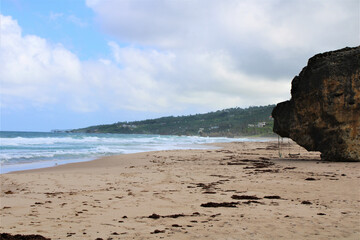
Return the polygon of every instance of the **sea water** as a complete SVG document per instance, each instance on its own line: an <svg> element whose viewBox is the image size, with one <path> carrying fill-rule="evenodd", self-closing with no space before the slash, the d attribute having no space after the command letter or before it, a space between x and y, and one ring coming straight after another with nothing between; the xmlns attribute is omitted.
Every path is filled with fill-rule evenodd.
<svg viewBox="0 0 360 240"><path fill-rule="evenodd" d="M10 132L0 131L0 173L47 167L74 162L89 161L104 156L162 150L189 149L196 149L211 148L210 146L200 145L202 144L218 142L247 141L259 141L255 139L237 138L219 138L188 136L174 136L152 135L126 134L97 134L75 133L30 132Z"/></svg>

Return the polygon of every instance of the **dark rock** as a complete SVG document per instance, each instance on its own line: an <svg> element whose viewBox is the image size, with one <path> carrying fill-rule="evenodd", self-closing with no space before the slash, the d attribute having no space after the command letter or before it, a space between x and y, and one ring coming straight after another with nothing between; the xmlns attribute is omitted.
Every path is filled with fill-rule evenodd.
<svg viewBox="0 0 360 240"><path fill-rule="evenodd" d="M347 48L316 55L308 60L308 65L292 80L291 100L277 104L273 111L272 115L274 118L274 132L283 137L289 137L309 151L320 151L322 159L328 161L360 161L360 46L352 48Z"/></svg>

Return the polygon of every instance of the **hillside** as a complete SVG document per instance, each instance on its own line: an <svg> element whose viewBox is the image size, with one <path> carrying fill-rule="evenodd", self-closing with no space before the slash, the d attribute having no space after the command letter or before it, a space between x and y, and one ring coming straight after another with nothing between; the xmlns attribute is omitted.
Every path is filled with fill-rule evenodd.
<svg viewBox="0 0 360 240"><path fill-rule="evenodd" d="M105 125L100 125L79 129L72 130L71 132L100 133L112 133L135 134L149 134L172 135L189 135L212 136L229 136L227 137L256 135L267 136L273 136L273 120L270 116L275 105L267 105L269 106L250 107L245 109L239 108L233 108L221 110L204 114L198 114L194 115L173 117L173 116L140 121L126 122L121 122Z"/></svg>

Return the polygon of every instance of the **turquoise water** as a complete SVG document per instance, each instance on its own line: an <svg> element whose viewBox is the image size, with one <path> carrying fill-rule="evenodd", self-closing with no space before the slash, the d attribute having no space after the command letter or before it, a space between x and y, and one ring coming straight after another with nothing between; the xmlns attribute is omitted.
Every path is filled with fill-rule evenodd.
<svg viewBox="0 0 360 240"><path fill-rule="evenodd" d="M151 135L108 134L93 134L71 133L21 132L10 132L0 131L0 154L1 166L0 173L45 167L74 162L87 161L95 159L103 156L162 150L187 149L193 149L210 148L209 146L199 145L207 143L239 141L257 141L244 138L214 138L191 136L173 136Z"/></svg>

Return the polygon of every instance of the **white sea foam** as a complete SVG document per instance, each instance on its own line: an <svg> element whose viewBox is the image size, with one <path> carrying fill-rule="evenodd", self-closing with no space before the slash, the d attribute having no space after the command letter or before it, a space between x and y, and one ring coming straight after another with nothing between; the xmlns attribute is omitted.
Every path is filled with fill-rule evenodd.
<svg viewBox="0 0 360 240"><path fill-rule="evenodd" d="M38 145L50 145L62 143L70 143L74 144L81 143L81 144L88 143L120 143L131 142L131 139L106 138L92 137L73 138L71 137L57 137L59 138L51 137L28 138L21 137L17 137L15 138L1 138L0 141L2 146L22 146L31 145L29 146ZM145 139L144 142L146 141Z"/></svg>
<svg viewBox="0 0 360 240"><path fill-rule="evenodd" d="M85 159L91 159L109 155L152 151L178 149L210 148L199 144L219 142L244 141L258 141L258 139L245 139L215 138L192 136L171 136L149 135L104 134L95 134L49 133L10 132L9 132L0 132L0 145L1 149L0 153L1 169L1 174L7 171L3 169L12 169L16 165L16 170L21 170L21 166L27 166L26 169L30 166L41 166L46 162L46 166L50 165L56 162L60 163L81 161Z"/></svg>

